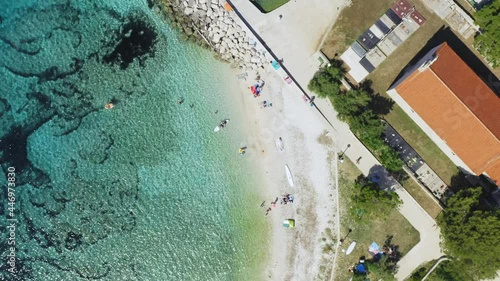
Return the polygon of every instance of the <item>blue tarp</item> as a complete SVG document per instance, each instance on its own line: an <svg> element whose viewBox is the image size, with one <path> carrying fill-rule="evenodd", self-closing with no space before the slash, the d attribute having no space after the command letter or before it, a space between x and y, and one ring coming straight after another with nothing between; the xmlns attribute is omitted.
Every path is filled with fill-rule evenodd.
<svg viewBox="0 0 500 281"><path fill-rule="evenodd" d="M357 273L367 273L366 268L367 267L363 264L361 263L357 265L355 269Z"/></svg>

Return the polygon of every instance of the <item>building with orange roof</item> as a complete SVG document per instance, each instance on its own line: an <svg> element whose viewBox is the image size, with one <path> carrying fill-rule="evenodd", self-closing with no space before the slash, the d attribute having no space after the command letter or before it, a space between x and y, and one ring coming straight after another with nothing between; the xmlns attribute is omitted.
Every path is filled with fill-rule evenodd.
<svg viewBox="0 0 500 281"><path fill-rule="evenodd" d="M464 173L477 175L485 175L498 186L500 181L500 99L450 47L447 43L443 43L430 51L418 62L407 70L403 75L387 92L395 101L424 131Z"/></svg>

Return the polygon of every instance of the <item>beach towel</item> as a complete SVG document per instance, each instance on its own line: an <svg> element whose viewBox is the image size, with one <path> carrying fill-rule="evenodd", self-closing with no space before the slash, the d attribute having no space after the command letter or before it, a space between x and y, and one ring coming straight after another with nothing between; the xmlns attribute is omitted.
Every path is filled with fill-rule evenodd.
<svg viewBox="0 0 500 281"><path fill-rule="evenodd" d="M380 251L380 246L375 242L373 242L369 247L369 251L372 256L373 256L377 255Z"/></svg>
<svg viewBox="0 0 500 281"><path fill-rule="evenodd" d="M278 62L276 61L272 61L271 63L274 69L277 70L281 67L280 66Z"/></svg>

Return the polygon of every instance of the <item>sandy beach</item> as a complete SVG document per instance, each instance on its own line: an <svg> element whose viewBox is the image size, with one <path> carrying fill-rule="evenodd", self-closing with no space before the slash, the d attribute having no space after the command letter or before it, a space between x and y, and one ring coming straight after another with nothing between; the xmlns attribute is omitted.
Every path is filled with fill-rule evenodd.
<svg viewBox="0 0 500 281"><path fill-rule="evenodd" d="M247 158L252 161L262 180L262 185L258 187L264 203L262 210L263 218L268 219L271 227L271 236L268 241L269 249L267 262L259 280L331 280L337 236L337 203L335 171L335 149L339 146L334 143L335 135L334 130L309 103L305 101L303 94L294 83L288 84L283 79L286 75L281 69L277 71L269 63L257 72L265 83L261 96L254 99L249 87L256 83L257 71L247 71L248 75L246 80L239 79L241 91L241 110L247 120L249 137ZM344 2L315 3L311 5L301 1L285 5L280 13L286 14L291 19L295 13L306 10L311 14L322 6L327 10L336 11L328 16L313 19L308 17L308 25L322 27L315 29L313 34L307 29L291 26L290 29L308 31L302 34L303 40L312 44L283 44L282 47L304 48L299 51L313 56L323 35L333 23L339 12L338 6L344 6ZM291 194L296 198L293 204L279 204L283 194ZM290 187L286 178L285 165L289 166L295 186ZM284 219L295 219L297 228L291 229L283 227ZM260 31L263 27L280 29L284 25L267 23L261 24ZM300 64L307 67L316 63L287 60L286 64ZM281 153L274 142L281 136L285 150ZM234 14L230 15L250 34L250 32ZM272 103L272 107L261 108L263 100ZM277 207L272 207L271 202L278 198ZM235 76L245 71L235 70ZM272 209L266 217L265 214L268 207ZM256 49L264 50L259 43ZM266 53L268 60L273 59Z"/></svg>
<svg viewBox="0 0 500 281"><path fill-rule="evenodd" d="M227 78L239 84L240 92L230 98L245 121L244 133L247 137L245 160L253 163L258 192L261 197L261 212L263 220L267 220L271 228L271 234L268 238L268 257L261 276L252 276L251 280L331 280L337 235L337 197L335 181L335 155L334 130L307 100L295 83L286 83L283 69L275 70L269 62L274 60L235 12L222 11L221 6L212 4L210 9L203 5L193 10L189 7L184 10L185 15L206 15L199 28L207 41L223 59L233 58L234 76ZM310 71L304 71L318 68L318 57L316 53L324 34L328 32L346 1L293 1L279 9L263 16L250 2L235 0L233 4L244 9L250 19L263 17L254 28L259 33L289 34L291 30L294 36L281 36L281 47L306 55L308 61L302 61L303 55L283 63L289 66L303 66L302 73L298 73L299 82L306 86ZM249 88L260 80L265 82L261 95L255 98ZM281 197L290 193L295 199L293 203L281 204ZM296 228L285 228L282 223L286 219L295 219ZM294 184L290 187L285 168L286 164L290 170ZM278 138L282 139L284 150L280 151L276 144ZM307 14L318 16L312 17L303 17ZM302 18L299 25L295 18ZM273 105L264 107L263 102ZM280 53L282 49L272 51Z"/></svg>
<svg viewBox="0 0 500 281"><path fill-rule="evenodd" d="M329 163L335 148L329 133L313 107L303 99L301 94L295 86L286 84L279 73L269 68L259 72L260 79L265 81L261 96L255 98L248 87L256 83L257 72L248 72L248 79L239 81L241 91L239 99L242 112L246 117L248 137L246 160L252 161L257 173L256 177L262 177L262 184L258 188L264 202L262 208L262 218L270 221L272 235L268 241L269 246L268 261L261 280L307 280L331 270L333 252L323 253L323 249L326 243L331 243L333 238L324 232L328 228L334 231L335 208L334 179L330 173L331 168ZM279 204L283 194L292 194L295 199L293 203ZM295 219L297 228L289 229L282 226L284 219ZM286 176L285 165L289 166L295 186L290 187ZM276 145L276 140L281 137L283 141L284 151L280 151ZM262 107L263 100L273 104L268 107ZM278 198L275 208L271 206L271 202ZM268 208L272 208L266 217L265 213ZM235 69L235 76L239 73ZM323 273L319 272L321 266Z"/></svg>

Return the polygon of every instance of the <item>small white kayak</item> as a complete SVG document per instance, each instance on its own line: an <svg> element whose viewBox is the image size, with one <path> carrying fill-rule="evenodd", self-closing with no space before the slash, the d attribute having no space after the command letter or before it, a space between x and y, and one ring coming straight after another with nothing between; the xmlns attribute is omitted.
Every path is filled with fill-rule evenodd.
<svg viewBox="0 0 500 281"><path fill-rule="evenodd" d="M279 152L283 152L284 150L284 146L283 142L281 138L279 138L275 140L275 144Z"/></svg>
<svg viewBox="0 0 500 281"><path fill-rule="evenodd" d="M293 178L290 170L288 166L289 165L285 165L286 174L290 187L293 187L294 185Z"/></svg>
<svg viewBox="0 0 500 281"><path fill-rule="evenodd" d="M356 243L356 241L353 241L349 246L346 251L346 255L349 255L354 250Z"/></svg>
<svg viewBox="0 0 500 281"><path fill-rule="evenodd" d="M230 120L231 119L226 119L222 121L218 126L214 128L214 132L217 132L226 127Z"/></svg>

